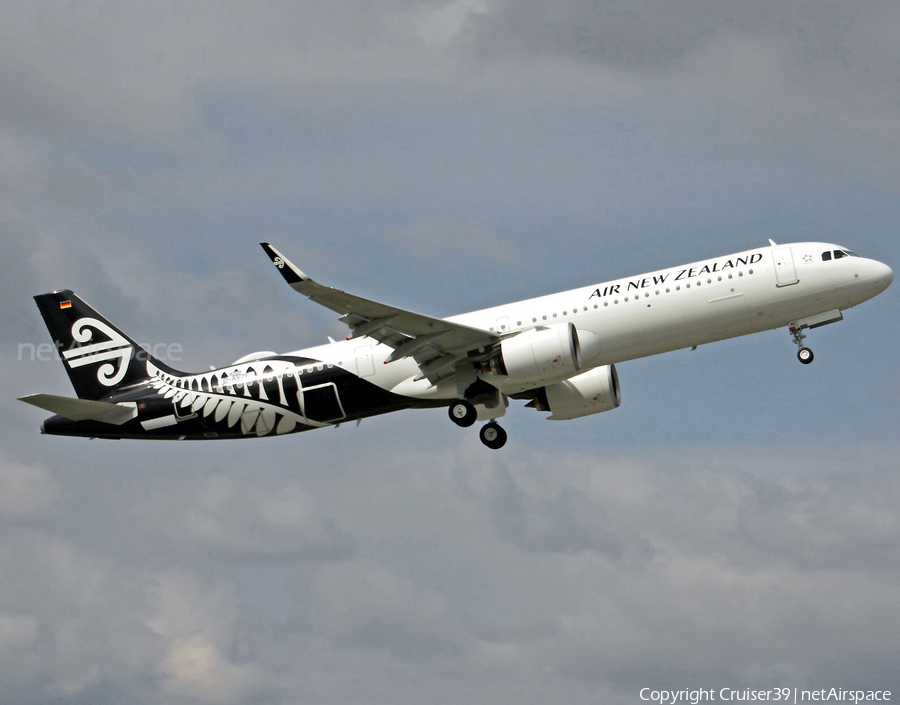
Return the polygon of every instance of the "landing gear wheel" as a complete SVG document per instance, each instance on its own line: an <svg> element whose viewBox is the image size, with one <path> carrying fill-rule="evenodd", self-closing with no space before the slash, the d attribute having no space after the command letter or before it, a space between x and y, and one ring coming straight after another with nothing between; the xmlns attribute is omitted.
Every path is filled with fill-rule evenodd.
<svg viewBox="0 0 900 705"><path fill-rule="evenodd" d="M473 405L467 401L463 400L457 400L450 405L449 410L449 417L454 423L461 427L467 427L471 426L475 423L477 416L477 412Z"/></svg>
<svg viewBox="0 0 900 705"><path fill-rule="evenodd" d="M801 347L798 352L797 356L799 360L802 364L810 364L814 359L814 354L812 350L806 347Z"/></svg>
<svg viewBox="0 0 900 705"><path fill-rule="evenodd" d="M480 432L480 438L483 444L489 448L496 450L501 448L507 443L507 434L504 429L494 422L490 422L483 427Z"/></svg>
<svg viewBox="0 0 900 705"><path fill-rule="evenodd" d="M793 341L798 347L798 351L797 356L800 362L805 365L809 364L814 360L814 355L811 349L803 345L803 340L807 337L802 331L802 327L795 323L789 324L789 331Z"/></svg>

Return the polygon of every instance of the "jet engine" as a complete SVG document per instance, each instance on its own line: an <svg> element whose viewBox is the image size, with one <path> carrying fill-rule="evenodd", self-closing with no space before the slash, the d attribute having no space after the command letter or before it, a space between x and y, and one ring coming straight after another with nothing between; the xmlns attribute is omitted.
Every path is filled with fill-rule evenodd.
<svg viewBox="0 0 900 705"><path fill-rule="evenodd" d="M563 420L577 418L610 410L618 407L622 401L617 373L614 364L595 368L571 378L542 388L534 399L528 406L543 411L552 411L547 420Z"/></svg>
<svg viewBox="0 0 900 705"><path fill-rule="evenodd" d="M530 387L543 383L558 381L573 376L581 367L581 356L578 334L572 322L568 322L546 327L530 329L501 342L499 356L495 361L494 371L506 378L509 383Z"/></svg>

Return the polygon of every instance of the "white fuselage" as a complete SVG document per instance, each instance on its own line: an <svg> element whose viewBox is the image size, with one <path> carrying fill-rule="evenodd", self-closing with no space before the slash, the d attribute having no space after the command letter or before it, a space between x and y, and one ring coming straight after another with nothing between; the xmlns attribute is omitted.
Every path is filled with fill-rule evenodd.
<svg viewBox="0 0 900 705"><path fill-rule="evenodd" d="M891 268L877 261L855 256L844 256L845 248L827 243L798 243L765 247L454 316L447 320L505 335L571 321L586 344L582 370L777 328L829 311L843 311L876 296L892 282ZM421 399L455 399L458 395L456 383L448 382L432 386L427 379L415 381L420 369L411 357L384 364L393 349L370 338L363 337L289 353L340 367L394 393ZM489 381L507 395L523 391L521 386L493 375ZM823 259L823 253L843 253L839 258Z"/></svg>

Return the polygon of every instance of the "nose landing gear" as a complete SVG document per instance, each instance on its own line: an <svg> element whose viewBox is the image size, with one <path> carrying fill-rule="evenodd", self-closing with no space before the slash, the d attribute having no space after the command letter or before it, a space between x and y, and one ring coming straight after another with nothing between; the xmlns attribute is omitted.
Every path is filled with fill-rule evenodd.
<svg viewBox="0 0 900 705"><path fill-rule="evenodd" d="M799 348L797 355L799 361L803 364L809 364L813 362L814 358L814 354L811 349L803 345L803 341L806 336L802 331L802 327L797 324L792 324L789 328L793 341Z"/></svg>
<svg viewBox="0 0 900 705"><path fill-rule="evenodd" d="M800 362L804 364L809 364L813 361L814 357L812 350L804 346L802 342L806 336L802 331L807 328L815 328L837 322L843 319L842 312L838 309L833 309L815 315L793 321L788 324L789 331L792 337L793 341L799 348L797 355Z"/></svg>

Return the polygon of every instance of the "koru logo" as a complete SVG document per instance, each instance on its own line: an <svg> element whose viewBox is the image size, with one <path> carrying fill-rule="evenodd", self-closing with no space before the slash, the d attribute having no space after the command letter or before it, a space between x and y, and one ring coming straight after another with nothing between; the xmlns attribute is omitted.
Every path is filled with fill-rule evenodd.
<svg viewBox="0 0 900 705"><path fill-rule="evenodd" d="M93 318L86 317L78 320L72 326L71 333L74 339L80 346L63 352L63 356L71 368L108 361L118 360L118 366L112 363L101 365L97 372L98 381L105 386L114 386L124 378L133 353L132 345L122 336L105 323ZM108 337L108 341L99 342L83 345L93 339L95 330Z"/></svg>
<svg viewBox="0 0 900 705"><path fill-rule="evenodd" d="M283 259L280 257L276 256L273 261L273 262L277 268L281 269L283 268L285 263Z"/></svg>

